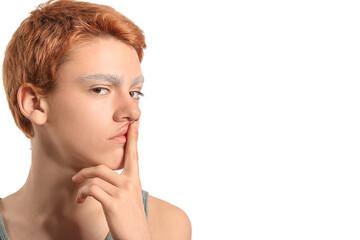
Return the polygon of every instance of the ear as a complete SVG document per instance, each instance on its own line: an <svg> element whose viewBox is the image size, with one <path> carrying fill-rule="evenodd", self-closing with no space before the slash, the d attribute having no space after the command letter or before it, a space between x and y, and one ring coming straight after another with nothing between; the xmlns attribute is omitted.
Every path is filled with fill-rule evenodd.
<svg viewBox="0 0 360 240"><path fill-rule="evenodd" d="M39 125L43 125L47 121L48 105L46 98L38 93L37 88L33 84L29 83L25 83L18 89L17 96L18 103L21 113L33 123Z"/></svg>

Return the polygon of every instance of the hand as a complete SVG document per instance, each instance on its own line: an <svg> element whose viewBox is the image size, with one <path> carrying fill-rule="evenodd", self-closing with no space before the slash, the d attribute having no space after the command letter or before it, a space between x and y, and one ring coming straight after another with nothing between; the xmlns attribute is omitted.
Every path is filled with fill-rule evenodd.
<svg viewBox="0 0 360 240"><path fill-rule="evenodd" d="M79 188L76 200L77 203L83 203L88 196L93 197L102 204L103 210L112 236L114 240L138 240L151 239L142 198L142 190L139 173L137 143L138 137L138 128L139 121L130 124L127 136L127 140L124 161L124 168L121 175L104 165L81 169L78 173L73 176L72 180L83 185Z"/></svg>

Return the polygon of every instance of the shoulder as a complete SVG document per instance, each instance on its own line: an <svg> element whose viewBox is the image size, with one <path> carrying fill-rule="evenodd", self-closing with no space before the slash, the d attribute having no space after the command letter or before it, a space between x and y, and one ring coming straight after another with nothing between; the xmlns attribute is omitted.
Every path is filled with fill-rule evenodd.
<svg viewBox="0 0 360 240"><path fill-rule="evenodd" d="M150 195L148 202L148 221L151 234L153 240L159 240L163 239L174 240L191 240L191 225L190 220L186 213L181 209L163 200L157 198Z"/></svg>

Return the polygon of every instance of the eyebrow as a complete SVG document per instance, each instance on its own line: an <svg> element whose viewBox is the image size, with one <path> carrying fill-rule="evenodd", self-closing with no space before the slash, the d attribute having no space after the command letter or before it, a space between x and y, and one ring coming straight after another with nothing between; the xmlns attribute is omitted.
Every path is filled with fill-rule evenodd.
<svg viewBox="0 0 360 240"><path fill-rule="evenodd" d="M122 76L115 75L111 74L93 74L89 75L83 76L78 79L82 82L107 82L113 85L115 85L119 86L123 85L124 81L122 77ZM130 87L133 87L142 83L144 83L144 77L142 76L137 76L133 81Z"/></svg>

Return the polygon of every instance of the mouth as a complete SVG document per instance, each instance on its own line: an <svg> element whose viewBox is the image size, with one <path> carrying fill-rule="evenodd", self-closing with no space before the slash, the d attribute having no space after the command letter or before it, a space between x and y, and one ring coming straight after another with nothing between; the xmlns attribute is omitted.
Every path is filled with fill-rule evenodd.
<svg viewBox="0 0 360 240"><path fill-rule="evenodd" d="M125 125L120 131L117 135L109 139L110 140L116 143L126 143L127 139L127 134L129 126L130 123L129 123Z"/></svg>
<svg viewBox="0 0 360 240"><path fill-rule="evenodd" d="M117 136L110 139L108 139L116 143L126 143L127 139L127 136L125 135L120 135L122 136Z"/></svg>

